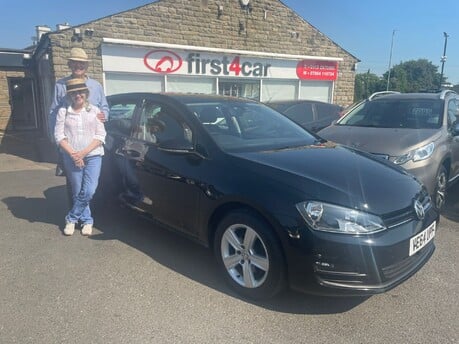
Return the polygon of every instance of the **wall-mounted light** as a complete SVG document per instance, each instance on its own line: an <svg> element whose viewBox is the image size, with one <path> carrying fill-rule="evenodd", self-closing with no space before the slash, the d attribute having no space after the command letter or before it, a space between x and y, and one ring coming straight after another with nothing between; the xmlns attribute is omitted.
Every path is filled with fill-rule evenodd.
<svg viewBox="0 0 459 344"><path fill-rule="evenodd" d="M247 13L251 13L252 11L252 5L250 1L251 0L240 0L240 4L242 9L246 11Z"/></svg>
<svg viewBox="0 0 459 344"><path fill-rule="evenodd" d="M245 34L245 28L246 30L244 23L241 21L239 21L239 35L243 34L244 32Z"/></svg>
<svg viewBox="0 0 459 344"><path fill-rule="evenodd" d="M94 33L94 29L90 28L86 28L88 29L85 29L85 35L89 37L92 37Z"/></svg>
<svg viewBox="0 0 459 344"><path fill-rule="evenodd" d="M300 34L298 32L294 31L290 31L291 38L298 39Z"/></svg>
<svg viewBox="0 0 459 344"><path fill-rule="evenodd" d="M73 35L71 39L72 42L78 41L79 42L83 41L82 40L82 33L80 29L78 28L74 28L73 31Z"/></svg>
<svg viewBox="0 0 459 344"><path fill-rule="evenodd" d="M218 5L217 12L217 18L220 18L223 14L223 5Z"/></svg>

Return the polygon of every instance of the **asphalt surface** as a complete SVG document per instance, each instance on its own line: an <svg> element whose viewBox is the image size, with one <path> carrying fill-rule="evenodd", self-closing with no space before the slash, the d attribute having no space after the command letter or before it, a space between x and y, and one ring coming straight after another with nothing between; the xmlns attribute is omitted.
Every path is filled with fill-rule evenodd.
<svg viewBox="0 0 459 344"><path fill-rule="evenodd" d="M310 296L289 291L270 301L256 303L241 299L228 288L219 274L210 251L178 235L166 231L122 208L110 203L95 213L95 234L88 238L77 232L70 238L62 234L66 204L64 178L54 176L54 164L41 154L27 155L30 148L0 150L0 343L303 343L459 343L459 276L457 272L459 259L459 185L451 190L435 239L437 249L429 262L412 278L389 292L368 298L330 298Z"/></svg>

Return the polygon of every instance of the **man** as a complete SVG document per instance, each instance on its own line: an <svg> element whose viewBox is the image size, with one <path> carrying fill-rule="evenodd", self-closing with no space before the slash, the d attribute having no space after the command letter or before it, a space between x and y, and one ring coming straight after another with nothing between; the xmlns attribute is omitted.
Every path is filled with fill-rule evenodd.
<svg viewBox="0 0 459 344"><path fill-rule="evenodd" d="M57 113L61 107L66 107L69 105L68 100L66 97L66 82L70 79L77 78L84 79L89 92L88 102L98 107L101 111L97 116L99 120L103 122L109 119L109 109L102 85L97 81L88 77L86 74L89 60L85 51L81 48L72 48L69 56L67 65L71 71L71 75L60 79L56 81L53 97L48 117L48 133L50 138L54 143L54 130L56 122ZM60 176L64 175L61 152L59 150L58 155L58 162L56 168L56 175ZM67 192L69 196L70 208L72 205L71 188L68 178L67 181Z"/></svg>

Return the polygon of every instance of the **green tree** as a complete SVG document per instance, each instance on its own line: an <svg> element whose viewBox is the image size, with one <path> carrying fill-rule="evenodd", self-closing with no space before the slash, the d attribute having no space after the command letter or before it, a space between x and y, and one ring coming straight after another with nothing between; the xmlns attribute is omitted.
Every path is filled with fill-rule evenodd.
<svg viewBox="0 0 459 344"><path fill-rule="evenodd" d="M380 91L385 90L384 80L380 77L375 74L370 73L370 69L367 73L361 73L357 74L355 78L354 97L354 101L358 101L366 98L372 94L372 93Z"/></svg>
<svg viewBox="0 0 459 344"><path fill-rule="evenodd" d="M404 62L394 66L391 70L389 85L389 90L404 92L414 92L434 90L439 89L440 81L440 74L438 71L438 66L433 65L432 62L425 59L420 59L416 60L412 60ZM383 78L387 80L388 72L383 75ZM447 81L444 77L442 82Z"/></svg>

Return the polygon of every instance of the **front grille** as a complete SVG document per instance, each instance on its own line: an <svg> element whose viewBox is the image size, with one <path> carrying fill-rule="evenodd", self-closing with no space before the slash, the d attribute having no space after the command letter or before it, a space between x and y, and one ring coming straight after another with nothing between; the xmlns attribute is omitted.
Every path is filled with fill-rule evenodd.
<svg viewBox="0 0 459 344"><path fill-rule="evenodd" d="M408 207L399 211L390 213L383 216L382 218L384 222L388 228L394 227L410 221L417 221L419 220L415 212L414 206L413 204ZM428 193L424 190L421 194L418 199L421 203L424 209L425 214L432 206L431 199Z"/></svg>

